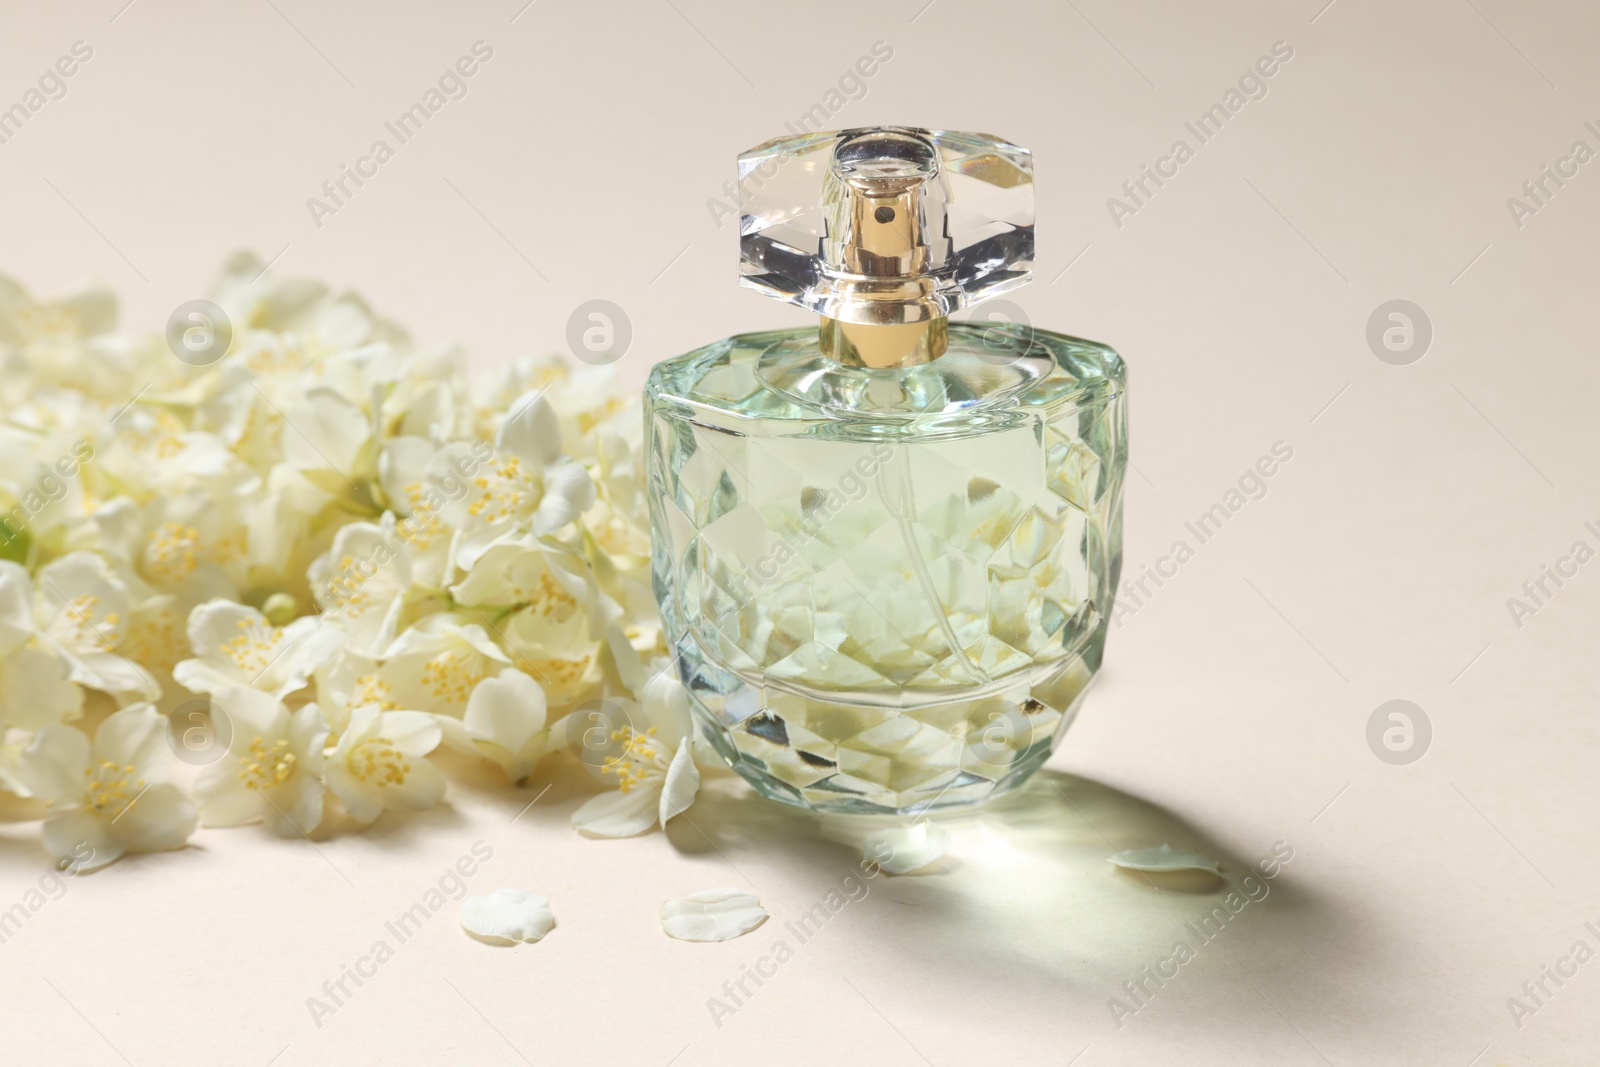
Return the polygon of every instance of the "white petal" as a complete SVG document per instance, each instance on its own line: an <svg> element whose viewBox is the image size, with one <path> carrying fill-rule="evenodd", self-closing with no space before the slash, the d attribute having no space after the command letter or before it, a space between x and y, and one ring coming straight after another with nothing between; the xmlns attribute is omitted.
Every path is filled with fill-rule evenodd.
<svg viewBox="0 0 1600 1067"><path fill-rule="evenodd" d="M664 657L652 663L652 673L639 692L640 707L645 720L645 728L655 727L659 738L670 747L693 735L693 725L688 694L678 677L670 659Z"/></svg>
<svg viewBox="0 0 1600 1067"><path fill-rule="evenodd" d="M417 758L411 762L411 766L404 782L386 786L381 791L386 811L418 811L432 808L442 799L446 791L446 777L429 759Z"/></svg>
<svg viewBox="0 0 1600 1067"><path fill-rule="evenodd" d="M298 756L300 773L316 775L322 771L324 760L323 752L329 729L326 719L318 706L312 702L298 709L290 719L289 738L291 747Z"/></svg>
<svg viewBox="0 0 1600 1067"><path fill-rule="evenodd" d="M18 564L11 561L0 561L0 656L18 648L28 639L33 627L33 620L31 607L32 583L27 571Z"/></svg>
<svg viewBox="0 0 1600 1067"><path fill-rule="evenodd" d="M265 806L258 793L240 780L240 765L236 759L229 757L202 768L193 788L199 816L204 825L214 827L229 827L242 825L259 819Z"/></svg>
<svg viewBox="0 0 1600 1067"><path fill-rule="evenodd" d="M380 484L391 508L398 514L407 515L412 512L411 490L414 485L419 491L424 486L427 464L438 448L434 443L421 436L396 436L385 441L378 459L378 470Z"/></svg>
<svg viewBox="0 0 1600 1067"><path fill-rule="evenodd" d="M449 750L468 755L481 755L471 733L462 721L448 715L434 714L434 718L441 731L442 744Z"/></svg>
<svg viewBox="0 0 1600 1067"><path fill-rule="evenodd" d="M16 774L37 797L53 804L74 804L84 797L91 756L91 743L86 735L71 726L58 725L42 728L19 756Z"/></svg>
<svg viewBox="0 0 1600 1067"><path fill-rule="evenodd" d="M607 626L605 640L615 665L619 678L625 687L636 696L649 677L644 663L638 652L633 648L621 626L614 623Z"/></svg>
<svg viewBox="0 0 1600 1067"><path fill-rule="evenodd" d="M626 793L615 791L601 794L584 803L572 816L572 826L582 835L597 838L618 838L635 836L654 828L659 820L658 806L654 789L633 789Z"/></svg>
<svg viewBox="0 0 1600 1067"><path fill-rule="evenodd" d="M293 466L305 470L335 470L342 476L349 476L358 451L368 436L367 420L360 409L326 386L308 390L304 401L293 406L286 415L282 442L285 460Z"/></svg>
<svg viewBox="0 0 1600 1067"><path fill-rule="evenodd" d="M763 923L769 915L754 894L733 889L710 889L663 901L659 913L661 924L668 936L681 940L700 942L725 941L743 935Z"/></svg>
<svg viewBox="0 0 1600 1067"><path fill-rule="evenodd" d="M530 524L531 533L539 537L557 530L571 522L594 503L596 493L592 480L583 466L569 457L562 457L544 470L543 494Z"/></svg>
<svg viewBox="0 0 1600 1067"><path fill-rule="evenodd" d="M537 469L556 460L560 454L560 439L559 422L553 409L542 395L543 390L534 390L524 394L511 404L497 436L497 446L515 456L525 464Z"/></svg>
<svg viewBox="0 0 1600 1067"><path fill-rule="evenodd" d="M513 752L520 752L546 725L546 698L543 690L537 682L520 670L508 669L494 677L483 679L474 689L468 701L463 721L474 736L494 743Z"/></svg>
<svg viewBox="0 0 1600 1067"><path fill-rule="evenodd" d="M418 759L427 755L439 746L442 738L442 731L437 716L428 713L415 711L394 711L383 713L380 723L380 735L388 739L396 749L406 756Z"/></svg>
<svg viewBox="0 0 1600 1067"><path fill-rule="evenodd" d="M693 803L700 784L700 776L690 753L688 740L680 742L664 779L659 806L659 823L664 827L672 817L688 809Z"/></svg>
<svg viewBox="0 0 1600 1067"><path fill-rule="evenodd" d="M97 653L79 653L75 658L77 669L73 673L73 679L83 684L113 695L132 695L151 701L158 699L161 692L159 684L144 668L118 654L109 652Z"/></svg>
<svg viewBox="0 0 1600 1067"><path fill-rule="evenodd" d="M252 741L259 738L269 745L287 736L291 716L280 700L257 690L237 685L216 692L211 703L213 717L221 716L227 719L231 735L229 755L238 755L247 752Z"/></svg>
<svg viewBox="0 0 1600 1067"><path fill-rule="evenodd" d="M297 773L282 783L259 792L262 803L260 813L264 824L269 831L280 837L295 837L307 834L320 823L323 813L324 786L317 774Z"/></svg>
<svg viewBox="0 0 1600 1067"><path fill-rule="evenodd" d="M59 869L76 873L95 869L113 862L126 850L107 820L87 811L75 811L46 820L41 829L41 842Z"/></svg>
<svg viewBox="0 0 1600 1067"><path fill-rule="evenodd" d="M110 761L119 765L132 765L136 776L151 781L165 779L173 754L166 737L168 720L148 704L135 704L113 713L98 727L93 746L93 758L97 761Z"/></svg>
<svg viewBox="0 0 1600 1067"><path fill-rule="evenodd" d="M133 804L111 822L111 829L129 852L164 851L183 847L197 825L197 813L194 803L178 787L168 783L161 783L146 789Z"/></svg>
<svg viewBox="0 0 1600 1067"><path fill-rule="evenodd" d="M949 846L949 835L944 829L927 822L921 822L908 827L895 827L875 832L867 837L864 844L864 856L889 874L903 874L927 866L944 856Z"/></svg>
<svg viewBox="0 0 1600 1067"><path fill-rule="evenodd" d="M44 648L24 647L16 650L0 662L0 726L8 725L27 730L35 730L76 717L83 707L84 695L82 688L69 679L69 665L59 654Z"/></svg>
<svg viewBox="0 0 1600 1067"><path fill-rule="evenodd" d="M496 944L530 943L539 941L555 927L555 919L548 900L535 894L513 889L499 889L486 896L470 896L462 902L459 912L459 922L472 936Z"/></svg>
<svg viewBox="0 0 1600 1067"><path fill-rule="evenodd" d="M187 633L195 655L204 658L223 652L225 646L242 633L254 635L269 633L273 628L263 615L256 609L221 598L217 598L198 605L191 611L186 624Z"/></svg>
<svg viewBox="0 0 1600 1067"><path fill-rule="evenodd" d="M1111 857L1109 862L1123 869L1153 873L1195 870L1220 875L1217 862L1197 854L1177 850L1165 843L1158 848L1150 848L1122 851Z"/></svg>
<svg viewBox="0 0 1600 1067"><path fill-rule="evenodd" d="M175 681L190 692L215 695L231 687L238 686L248 678L235 671L226 671L202 659L192 658L179 661L173 668L172 674Z"/></svg>

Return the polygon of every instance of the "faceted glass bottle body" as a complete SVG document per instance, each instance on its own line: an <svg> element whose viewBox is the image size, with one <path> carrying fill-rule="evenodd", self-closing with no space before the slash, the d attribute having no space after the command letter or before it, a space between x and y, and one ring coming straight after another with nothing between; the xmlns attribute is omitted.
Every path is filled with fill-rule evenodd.
<svg viewBox="0 0 1600 1067"><path fill-rule="evenodd" d="M732 767L768 797L826 812L907 813L984 801L1018 785L1049 757L1100 662L1120 566L1121 492L1126 455L1124 366L1113 350L1094 343L1026 328L951 323L948 353L925 365L882 370L847 366L820 354L814 327L737 336L656 365L646 386L645 405L655 589L680 675L707 736Z"/></svg>

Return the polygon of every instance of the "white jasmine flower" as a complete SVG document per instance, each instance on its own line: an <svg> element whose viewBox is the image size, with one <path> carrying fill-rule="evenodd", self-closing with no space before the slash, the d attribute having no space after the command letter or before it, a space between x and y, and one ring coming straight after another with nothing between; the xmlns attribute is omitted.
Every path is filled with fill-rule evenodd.
<svg viewBox="0 0 1600 1067"><path fill-rule="evenodd" d="M518 399L528 393L546 390L558 385L573 373L567 360L557 356L534 356L524 355L499 365L478 380L475 395L479 410L475 422L478 436L491 440L507 412L512 410Z"/></svg>
<svg viewBox="0 0 1600 1067"><path fill-rule="evenodd" d="M302 553L309 553L310 530L334 497L313 485L303 473L283 463L271 467L259 497L247 511L247 537L250 564L259 581L271 579L287 584L303 577L309 561L302 559Z"/></svg>
<svg viewBox="0 0 1600 1067"><path fill-rule="evenodd" d="M464 726L470 739L479 751L501 767L513 784L520 784L531 777L539 760L548 752L549 732L546 723L546 700L544 692L532 678L517 669L506 669L496 676L482 680L472 692L464 717Z"/></svg>
<svg viewBox="0 0 1600 1067"><path fill-rule="evenodd" d="M114 574L105 560L92 552L72 552L40 570L37 592L37 615L44 638L69 660L72 680L115 696L152 700L159 696L159 687L152 675L123 655L119 647L127 635L132 613L127 585Z"/></svg>
<svg viewBox="0 0 1600 1067"><path fill-rule="evenodd" d="M32 298L24 287L9 276L0 274L0 344L26 350L37 348L46 352L77 346L87 339L114 329L117 313L117 300L114 292L103 281L83 284L59 299L42 301Z"/></svg>
<svg viewBox="0 0 1600 1067"><path fill-rule="evenodd" d="M8 726L31 731L79 717L83 702L83 691L69 679L70 666L65 659L39 639L34 629L32 605L32 583L27 573L19 564L0 560L0 738Z"/></svg>
<svg viewBox="0 0 1600 1067"><path fill-rule="evenodd" d="M348 636L351 649L373 655L383 652L395 639L399 616L405 605L404 595L412 585L411 559L406 544L396 535L393 515L386 515L382 524L356 522L340 528L329 551L318 557L309 567L308 576L316 602L323 610L323 621L335 621Z"/></svg>
<svg viewBox="0 0 1600 1067"><path fill-rule="evenodd" d="M0 453L7 458L0 465L0 520L7 524L0 532L0 549L14 546L19 534L34 542L56 543L65 529L82 520L89 510L91 498L81 457L94 455L93 447L81 438L74 442L57 433L43 438L30 433L4 432L0 434ZM62 478L59 463L77 469L77 477ZM26 516L25 523L18 527L18 516Z"/></svg>
<svg viewBox="0 0 1600 1067"><path fill-rule="evenodd" d="M645 688L639 708L639 725L624 724L614 727L611 738L616 750L602 764L602 774L618 778L619 790L591 798L572 816L573 827L586 836L609 838L634 836L665 824L692 804L701 779L690 752L692 727L685 702L680 699L679 682L667 672L661 672Z"/></svg>
<svg viewBox="0 0 1600 1067"><path fill-rule="evenodd" d="M594 486L586 470L569 456L562 455L558 419L546 400L536 392L529 392L514 404L496 436L496 449L471 480L465 496L445 505L444 520L463 532L456 546L456 564L469 569L491 545L525 530L537 538L554 532L574 521L594 501ZM472 452L469 445L456 443L442 450L435 463L440 478Z"/></svg>
<svg viewBox="0 0 1600 1067"><path fill-rule="evenodd" d="M480 626L454 614L442 613L428 616L399 636L386 652L377 679L399 708L423 710L460 719L474 690L481 681L502 671L511 661Z"/></svg>
<svg viewBox="0 0 1600 1067"><path fill-rule="evenodd" d="M361 408L330 388L316 387L308 391L303 400L291 405L284 413L285 428L282 437L284 459L322 490L339 495L349 491L351 482L356 481L375 464L376 456L371 444L374 429L368 416Z"/></svg>
<svg viewBox="0 0 1600 1067"><path fill-rule="evenodd" d="M247 514L248 495L260 492L260 480L252 476L225 488L221 485L192 489L180 494L158 496L149 504L133 537L136 543L126 546L141 578L159 590L178 594L191 603L219 597L237 599L239 589L249 582L249 556ZM104 531L116 528L104 513L108 508L95 513L98 523Z"/></svg>
<svg viewBox="0 0 1600 1067"><path fill-rule="evenodd" d="M659 915L664 932L675 939L698 942L717 942L729 940L745 934L765 921L769 915L755 895L744 891L723 888L706 890L663 901Z"/></svg>
<svg viewBox="0 0 1600 1067"><path fill-rule="evenodd" d="M314 675L316 702L323 712L330 726L330 740L336 741L347 730L354 709L370 705L381 711L404 710L391 699L388 687L377 677L378 664L374 658L345 648L318 667Z"/></svg>
<svg viewBox="0 0 1600 1067"><path fill-rule="evenodd" d="M278 278L267 272L267 266L253 252L236 252L225 264L212 289L213 299L227 311L237 330L289 336L306 349L309 363L326 352L354 348L374 340L403 341L404 331L375 317L362 299L353 293L334 294L325 283L307 278Z"/></svg>
<svg viewBox="0 0 1600 1067"><path fill-rule="evenodd" d="M412 711L383 711L371 705L356 708L325 766L328 786L338 796L353 819L363 825L372 823L383 811L416 811L433 807L445 793L445 777L426 757L440 743L441 731L433 715Z"/></svg>
<svg viewBox="0 0 1600 1067"><path fill-rule="evenodd" d="M546 394L559 420L561 437L575 457L584 461L593 458L591 450L598 445L597 430L613 421L618 414L633 405L633 423L642 429L643 419L638 407L637 393L630 396L617 388L614 367L586 367L564 368L565 373L549 385Z"/></svg>
<svg viewBox="0 0 1600 1067"><path fill-rule="evenodd" d="M396 524L411 554L415 581L435 589L446 584L454 571L451 559L455 533L440 515L447 503L467 493L467 481L493 450L487 442L475 441L464 455L455 449L452 454L465 469L442 477L439 472L448 468L449 457L439 458L441 446L420 436L398 436L384 442L378 460L378 479L385 501L400 519Z"/></svg>
<svg viewBox="0 0 1600 1067"><path fill-rule="evenodd" d="M517 667L538 679L551 703L558 706L574 703L599 682L599 651L605 616L616 608L597 588L581 558L530 538L514 538L489 547L451 592L456 601L496 612L498 641Z"/></svg>
<svg viewBox="0 0 1600 1067"><path fill-rule="evenodd" d="M164 781L172 756L165 739L166 720L148 704L136 704L109 715L96 732L93 745L85 734L70 726L45 726L20 755L16 772L36 797L49 803L51 812L41 829L44 847L58 864L70 864L75 872L106 865L126 852L148 852L181 848L196 827L195 805L176 786Z"/></svg>
<svg viewBox="0 0 1600 1067"><path fill-rule="evenodd" d="M238 686L253 687L278 699L304 687L316 669L336 651L344 638L334 629L313 616L298 618L285 627L274 627L258 609L218 598L195 607L188 617L187 632L196 657L176 663L172 673L177 682L193 692L215 695Z"/></svg>
<svg viewBox="0 0 1600 1067"><path fill-rule="evenodd" d="M463 928L476 938L494 944L530 943L539 941L555 927L555 918L548 900L535 894L513 889L499 889L486 896L470 896L463 901L459 911L459 920Z"/></svg>
<svg viewBox="0 0 1600 1067"><path fill-rule="evenodd" d="M200 480L219 478L239 466L224 442L210 433L193 430L166 406L140 401L118 417L109 447L103 448L96 461L99 471L141 501L161 492L181 492Z"/></svg>
<svg viewBox="0 0 1600 1067"><path fill-rule="evenodd" d="M235 687L213 695L213 711L226 716L232 732L227 755L202 770L194 787L200 818L208 826L237 826L260 819L270 831L282 837L309 833L322 819L324 747L328 732L327 722L317 704L308 704L292 714L279 699L253 688Z"/></svg>

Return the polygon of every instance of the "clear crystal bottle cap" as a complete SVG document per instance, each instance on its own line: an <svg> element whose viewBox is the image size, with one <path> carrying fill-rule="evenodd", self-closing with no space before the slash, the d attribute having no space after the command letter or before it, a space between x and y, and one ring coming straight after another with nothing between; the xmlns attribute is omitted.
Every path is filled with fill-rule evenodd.
<svg viewBox="0 0 1600 1067"><path fill-rule="evenodd" d="M790 136L770 141L739 155L742 285L842 322L878 325L925 323L1030 281L1034 247L1034 215L1031 152L985 134L898 127L873 127Z"/></svg>

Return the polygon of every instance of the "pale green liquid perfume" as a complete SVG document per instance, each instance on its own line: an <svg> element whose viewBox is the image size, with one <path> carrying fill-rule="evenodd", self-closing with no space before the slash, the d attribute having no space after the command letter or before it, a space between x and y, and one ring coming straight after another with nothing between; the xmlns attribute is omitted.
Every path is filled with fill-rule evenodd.
<svg viewBox="0 0 1600 1067"><path fill-rule="evenodd" d="M1101 660L1120 564L1121 491L1127 451L1124 364L1109 347L1020 325L948 322L948 314L1028 281L1033 255L1032 161L1027 151L983 135L875 127L778 139L740 156L742 283L822 315L822 326L734 336L655 366L645 392L654 585L681 676L705 734L731 766L766 796L828 813L910 813L983 801L1013 789L1043 763L1071 721Z"/></svg>

